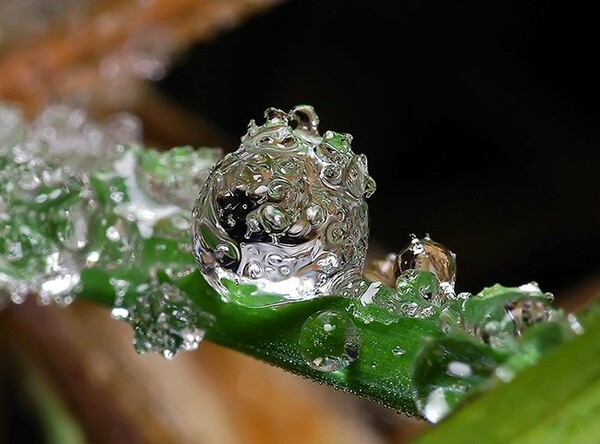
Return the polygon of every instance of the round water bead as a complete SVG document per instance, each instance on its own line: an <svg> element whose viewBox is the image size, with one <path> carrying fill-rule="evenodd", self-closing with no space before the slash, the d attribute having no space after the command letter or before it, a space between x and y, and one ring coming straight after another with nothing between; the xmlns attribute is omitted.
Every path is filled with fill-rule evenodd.
<svg viewBox="0 0 600 444"><path fill-rule="evenodd" d="M331 372L343 369L358 358L360 345L359 331L349 316L342 312L331 310L326 310L314 314L305 321L301 329L299 340L300 352L310 367L321 372Z"/></svg>
<svg viewBox="0 0 600 444"><path fill-rule="evenodd" d="M427 235L420 240L416 236L412 235L410 244L398 253L396 264L396 276L400 275L408 270L427 271L435 274L443 286L447 286L454 287L456 275L456 255L449 250L444 246L434 241Z"/></svg>
<svg viewBox="0 0 600 444"><path fill-rule="evenodd" d="M287 113L271 107L265 113L266 122L259 126L252 120L238 150L216 164L199 194L193 213L193 232L194 252L201 271L209 283L220 293L224 300L252 306L275 305L296 300L306 300L323 295L343 293L345 289L361 279L368 241L368 209L365 199L375 191L375 183L368 174L366 156L354 154L351 148L352 136L328 131L322 137L318 131L318 118L312 106L301 105ZM250 289L248 297L239 297L237 292L228 292L234 282Z"/></svg>

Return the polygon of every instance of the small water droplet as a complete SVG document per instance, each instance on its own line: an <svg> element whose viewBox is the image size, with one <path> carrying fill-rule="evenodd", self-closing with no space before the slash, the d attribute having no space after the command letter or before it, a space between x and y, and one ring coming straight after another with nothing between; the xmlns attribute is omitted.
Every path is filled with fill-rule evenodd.
<svg viewBox="0 0 600 444"><path fill-rule="evenodd" d="M309 366L314 369L323 372L330 372L342 370L358 358L360 345L359 331L348 315L342 312L330 310L326 310L313 315L306 320L302 327L299 339L300 352Z"/></svg>
<svg viewBox="0 0 600 444"><path fill-rule="evenodd" d="M412 234L410 244L398 253L397 266L397 273L401 274L409 270L424 271L433 273L438 279L440 283L449 285L453 288L456 276L456 255L449 250L444 246L432 240L428 237L419 239Z"/></svg>
<svg viewBox="0 0 600 444"><path fill-rule="evenodd" d="M570 312L567 316L567 320L570 327L573 331L574 333L578 334L582 334L584 333L584 329L582 325L577 318L575 314L571 313Z"/></svg>

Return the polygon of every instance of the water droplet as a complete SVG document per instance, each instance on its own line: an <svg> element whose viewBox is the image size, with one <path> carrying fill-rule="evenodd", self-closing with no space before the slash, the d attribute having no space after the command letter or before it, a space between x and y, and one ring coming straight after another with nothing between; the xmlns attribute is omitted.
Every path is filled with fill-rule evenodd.
<svg viewBox="0 0 600 444"><path fill-rule="evenodd" d="M331 372L341 370L346 367L358 358L360 345L359 331L347 314L338 311L328 310L314 314L305 321L302 327L299 339L300 352L310 367L321 372Z"/></svg>
<svg viewBox="0 0 600 444"><path fill-rule="evenodd" d="M368 177L365 157L354 154L350 148L351 136L331 132L326 139L317 132L318 118L312 108L302 105L288 113L272 108L265 112L266 123L259 127L252 121L238 151L228 155L214 167L199 195L193 213L194 252L201 271L207 280L226 300L260 306L267 300L273 305L331 294L339 294L361 278L368 240L368 214L365 199ZM236 282L254 286L256 298L234 298L224 281ZM273 255L281 257L281 266L268 261ZM258 273L252 262L258 262L264 272ZM227 254L218 248L227 244ZM261 295L268 294L274 296L265 300ZM334 172L334 179L327 171Z"/></svg>
<svg viewBox="0 0 600 444"><path fill-rule="evenodd" d="M570 312L567 316L567 320L570 327L573 331L574 333L578 334L582 334L584 333L584 329L582 325L579 321L575 314L571 313Z"/></svg>
<svg viewBox="0 0 600 444"><path fill-rule="evenodd" d="M116 227L111 225L107 228L105 232L106 236L110 241L114 242L118 242L121 238L119 231Z"/></svg>
<svg viewBox="0 0 600 444"><path fill-rule="evenodd" d="M427 236L422 239L413 237L409 245L398 253L397 264L397 273L401 274L409 270L424 271L432 273L437 277L441 284L446 284L453 288L456 276L456 255L450 251L444 246L432 240Z"/></svg>

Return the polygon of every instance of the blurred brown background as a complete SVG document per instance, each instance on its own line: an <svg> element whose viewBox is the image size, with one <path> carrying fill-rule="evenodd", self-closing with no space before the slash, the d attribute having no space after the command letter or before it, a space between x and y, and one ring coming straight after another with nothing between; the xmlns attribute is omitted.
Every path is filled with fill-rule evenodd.
<svg viewBox="0 0 600 444"><path fill-rule="evenodd" d="M379 189L370 200L372 258L404 247L410 233L429 234L458 255L457 290L474 292L496 282L513 286L534 280L568 310L578 310L596 296L600 287L600 216L598 185L599 160L598 68L591 54L598 39L591 12L571 3L499 2L398 2L392 11L386 2L235 0L30 0L14 2L0 0L0 99L19 102L31 117L49 101L65 101L86 107L98 118L119 110L129 110L143 119L146 143L164 148L180 144L219 146L234 151L249 119L261 120L263 110L272 105L286 110L299 103L311 103L320 115L322 128L354 134L354 151L366 153ZM322 387L230 351L207 344L170 362L154 356L135 356L129 326L110 320L106 310L77 302L67 310L26 304L0 312L0 442L258 443L402 443L422 432L426 425L354 397Z"/></svg>

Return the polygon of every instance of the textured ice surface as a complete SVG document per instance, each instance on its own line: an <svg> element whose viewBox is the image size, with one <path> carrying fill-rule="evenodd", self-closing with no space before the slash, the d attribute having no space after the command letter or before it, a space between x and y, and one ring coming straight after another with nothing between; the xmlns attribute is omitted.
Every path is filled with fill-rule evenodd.
<svg viewBox="0 0 600 444"><path fill-rule="evenodd" d="M265 112L266 123L259 126L252 120L237 152L228 155L215 166L200 193L193 214L193 247L201 272L224 299L249 305L271 305L344 292L348 286L361 279L368 240L368 209L365 199L375 191L375 183L368 174L366 156L352 152L350 135L327 131L323 136L318 133L318 118L311 106L298 106L288 113L272 108ZM228 281L256 286L256 295L271 294L273 298L245 298L242 302L228 292Z"/></svg>

